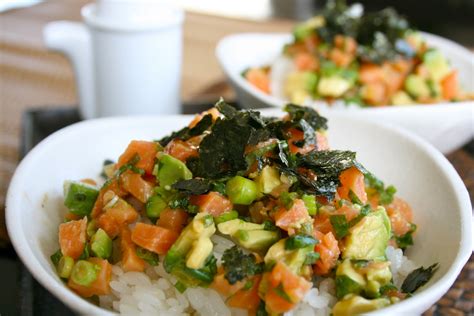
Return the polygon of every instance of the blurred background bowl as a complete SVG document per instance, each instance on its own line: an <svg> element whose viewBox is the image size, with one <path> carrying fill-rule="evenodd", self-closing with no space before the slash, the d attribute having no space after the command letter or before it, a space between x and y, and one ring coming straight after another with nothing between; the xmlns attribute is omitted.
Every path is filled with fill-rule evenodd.
<svg viewBox="0 0 474 316"><path fill-rule="evenodd" d="M443 103L431 105L425 104L419 104L415 106L393 106L373 108L360 108L356 107L344 108L331 108L324 102L316 102L312 104L324 115L330 116L333 112L345 112L350 111L352 115L389 123L393 123L408 129L423 137L443 153L448 153L458 148L474 137L474 101ZM216 48L216 55L229 82L234 89L239 103L248 107L281 107L289 101L263 93L245 80L241 75L243 71L249 67L268 65L281 55L284 44L291 41L293 35L282 33L242 33L225 37L218 44ZM429 45L440 49L450 62L454 68L459 70L460 85L468 91L474 91L474 54L465 48L454 42L436 35L422 32L422 36L426 39Z"/></svg>

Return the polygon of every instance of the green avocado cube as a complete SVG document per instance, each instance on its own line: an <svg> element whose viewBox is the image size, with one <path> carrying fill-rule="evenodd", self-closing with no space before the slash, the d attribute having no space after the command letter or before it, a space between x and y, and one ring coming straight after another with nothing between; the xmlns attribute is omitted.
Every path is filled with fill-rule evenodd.
<svg viewBox="0 0 474 316"><path fill-rule="evenodd" d="M375 211L371 212L355 225L351 229L346 239L343 254L343 258L368 260L385 260L385 250L387 247L391 232L391 228L390 221L383 207L378 207Z"/></svg>
<svg viewBox="0 0 474 316"><path fill-rule="evenodd" d="M188 180L192 178L192 173L183 162L167 154L160 155L158 166L157 176L160 186L165 188L169 187L178 181L183 180Z"/></svg>

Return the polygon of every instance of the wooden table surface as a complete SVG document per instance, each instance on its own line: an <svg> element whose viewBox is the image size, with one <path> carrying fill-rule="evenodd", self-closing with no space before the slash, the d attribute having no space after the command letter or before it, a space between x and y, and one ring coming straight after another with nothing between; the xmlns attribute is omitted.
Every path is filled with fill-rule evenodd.
<svg viewBox="0 0 474 316"><path fill-rule="evenodd" d="M29 108L41 106L60 106L77 104L77 99L73 73L70 63L61 55L47 51L42 41L42 29L47 22L57 20L80 20L79 8L90 1L82 0L56 0L44 2L36 6L0 13L0 247L8 244L3 214L6 188L18 162L20 126L22 112ZM214 48L219 39L229 34L237 32L282 32L290 30L294 23L284 20L271 20L263 22L254 22L187 13L184 28L184 55L183 64L182 95L183 101L200 100L212 100L222 95L232 98L232 92L228 87L214 55ZM473 304L474 263L472 259L464 271L465 275L453 288L454 293L443 298L437 306L432 308L429 312L457 315L473 312ZM463 179L470 192L471 200L474 200L474 157L465 150L461 149L447 156ZM456 301L467 294L467 304L455 307Z"/></svg>

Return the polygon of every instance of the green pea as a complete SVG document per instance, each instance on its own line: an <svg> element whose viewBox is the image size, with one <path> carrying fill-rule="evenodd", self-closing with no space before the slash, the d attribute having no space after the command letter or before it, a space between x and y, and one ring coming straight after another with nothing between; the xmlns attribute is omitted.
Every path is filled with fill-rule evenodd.
<svg viewBox="0 0 474 316"><path fill-rule="evenodd" d="M253 181L240 176L235 176L227 182L226 187L226 193L232 202L232 203L236 204L245 205L249 205L257 198L258 194L258 188L257 184Z"/></svg>

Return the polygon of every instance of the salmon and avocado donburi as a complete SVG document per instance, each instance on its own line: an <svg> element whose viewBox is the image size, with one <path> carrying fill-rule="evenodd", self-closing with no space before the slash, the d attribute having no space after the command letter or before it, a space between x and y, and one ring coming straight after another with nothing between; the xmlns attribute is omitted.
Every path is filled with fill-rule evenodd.
<svg viewBox="0 0 474 316"><path fill-rule="evenodd" d="M458 69L454 68L441 50L434 46L430 46L423 34L413 29L406 20L391 8L364 14L362 4L347 6L344 0L329 0L323 13L295 26L292 41L283 47L281 55L272 64L261 67L249 67L242 74L247 81L262 92L300 104L310 104L315 101L324 101L334 106L341 105L353 105L363 107L374 107L394 105L430 104L474 100L474 92L464 91L459 81Z"/></svg>
<svg viewBox="0 0 474 316"><path fill-rule="evenodd" d="M104 162L102 180L65 181L64 188L65 221L59 225L59 249L51 257L59 276L72 291L105 308L125 314L220 315L242 314L257 315L297 315L310 312L316 315L351 315L382 308L406 299L427 282L437 269L437 265L417 268L402 252L412 244L416 226L412 220L412 211L408 203L396 196L395 187L386 185L357 161L355 152L330 149L326 136L327 120L311 108L288 104L284 118L264 117L252 110L240 111L220 100L210 111L199 114L184 128L156 141L133 140L117 160Z"/></svg>

